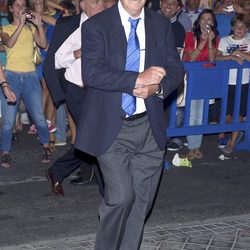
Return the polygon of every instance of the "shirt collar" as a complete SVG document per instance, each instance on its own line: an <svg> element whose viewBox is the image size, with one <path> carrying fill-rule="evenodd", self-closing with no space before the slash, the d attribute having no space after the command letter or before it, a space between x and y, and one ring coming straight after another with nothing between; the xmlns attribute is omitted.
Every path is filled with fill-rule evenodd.
<svg viewBox="0 0 250 250"><path fill-rule="evenodd" d="M121 19L122 25L124 25L122 26L127 25L129 17L131 17L131 16L123 7L120 1L118 3L118 9ZM144 20L144 16L145 16L144 12L144 8L143 8L140 14L137 18L142 18L140 19Z"/></svg>
<svg viewBox="0 0 250 250"><path fill-rule="evenodd" d="M81 27L82 23L88 19L88 16L83 12L81 13L80 22L80 26L78 27Z"/></svg>
<svg viewBox="0 0 250 250"><path fill-rule="evenodd" d="M201 12L200 8L195 9L197 10L192 11L188 10L186 5L185 7L185 12L191 14L197 14Z"/></svg>
<svg viewBox="0 0 250 250"><path fill-rule="evenodd" d="M177 15L173 16L175 17L170 18L171 23L173 23L177 21Z"/></svg>

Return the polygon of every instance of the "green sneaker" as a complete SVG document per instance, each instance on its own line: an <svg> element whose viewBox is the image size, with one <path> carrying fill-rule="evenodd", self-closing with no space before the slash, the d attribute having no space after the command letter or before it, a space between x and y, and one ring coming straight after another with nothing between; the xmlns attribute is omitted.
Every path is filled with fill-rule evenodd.
<svg viewBox="0 0 250 250"><path fill-rule="evenodd" d="M173 161L172 159L172 164L177 167L187 167L192 168L192 164L190 160L187 159L189 158L180 158L178 153L177 152L174 156Z"/></svg>

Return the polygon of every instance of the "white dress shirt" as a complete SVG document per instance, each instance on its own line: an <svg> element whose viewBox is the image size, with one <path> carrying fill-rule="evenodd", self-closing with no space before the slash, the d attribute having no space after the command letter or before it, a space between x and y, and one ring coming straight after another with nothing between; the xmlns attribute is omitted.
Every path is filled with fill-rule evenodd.
<svg viewBox="0 0 250 250"><path fill-rule="evenodd" d="M73 52L81 48L81 27L82 23L88 19L87 15L84 13L81 14L80 24L79 28L76 29L63 43L56 52L55 55L55 68L57 69L66 68L65 75L64 75L66 80L75 84L81 87L83 87L82 77L81 70L81 58L79 58L75 59L74 54Z"/></svg>
<svg viewBox="0 0 250 250"><path fill-rule="evenodd" d="M145 14L144 13L144 8L138 18L141 18L138 24L136 32L137 34L140 45L140 61L139 72L143 72L144 71L145 57L145 25L144 18ZM122 5L120 1L118 3L118 8L121 19L122 25L123 25L127 40L128 40L129 35L131 27L131 23L128 21L130 16L132 18L129 13L126 12ZM136 110L134 114L142 113L142 112L146 111L145 103L143 98L140 98L136 97Z"/></svg>

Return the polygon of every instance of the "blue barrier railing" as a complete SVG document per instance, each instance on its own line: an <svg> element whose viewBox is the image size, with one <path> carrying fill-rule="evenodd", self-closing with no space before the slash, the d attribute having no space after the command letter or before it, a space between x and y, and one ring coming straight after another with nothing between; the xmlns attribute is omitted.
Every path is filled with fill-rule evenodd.
<svg viewBox="0 0 250 250"><path fill-rule="evenodd" d="M237 144L236 150L244 149L250 151L250 88L248 88L247 110L245 120L239 123L240 103L242 84L242 74L244 68L250 68L250 62L245 62L241 65L232 61L223 62L221 61L212 63L208 62L188 62L183 63L187 76L187 85L185 102L183 126L177 127L176 124L176 113L177 107L176 103L177 92L171 102L170 107L169 122L169 126L167 129L167 135L171 137L200 134L212 134L224 132L240 131L244 131L245 135L241 143ZM230 69L237 69L237 76L236 91L234 105L234 114L232 123L226 123L226 117L228 94L229 72ZM191 100L203 100L203 116L201 125L189 125L190 109ZM219 119L218 123L214 124L209 124L209 101L213 99L217 99L221 100Z"/></svg>

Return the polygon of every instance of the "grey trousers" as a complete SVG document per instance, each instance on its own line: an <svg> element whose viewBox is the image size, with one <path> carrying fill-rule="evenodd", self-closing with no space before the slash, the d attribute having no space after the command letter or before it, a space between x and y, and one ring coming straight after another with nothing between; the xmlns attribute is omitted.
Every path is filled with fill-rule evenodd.
<svg viewBox="0 0 250 250"><path fill-rule="evenodd" d="M106 153L97 158L103 175L105 186L105 191L104 198L99 208L99 213L100 219L96 237L95 250L136 250L140 249L145 219L152 207L162 170L164 154L164 151L160 150L156 143L150 128L147 115L137 120L131 121L125 121L123 126L115 141Z"/></svg>

